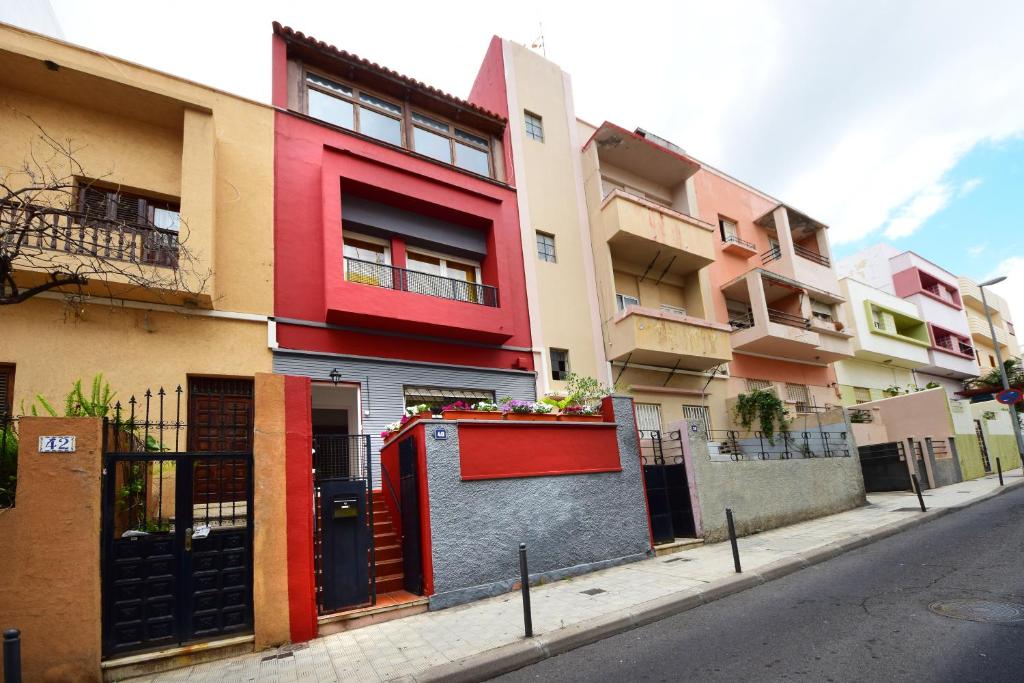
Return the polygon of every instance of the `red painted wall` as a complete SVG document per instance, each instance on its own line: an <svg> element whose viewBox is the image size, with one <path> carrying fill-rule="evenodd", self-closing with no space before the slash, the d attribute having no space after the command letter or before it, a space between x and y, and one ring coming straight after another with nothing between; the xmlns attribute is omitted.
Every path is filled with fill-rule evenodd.
<svg viewBox="0 0 1024 683"><path fill-rule="evenodd" d="M459 422L460 467L462 480L494 479L621 471L621 463L616 438L616 428L614 424L555 422L511 422L499 423L468 420Z"/></svg>
<svg viewBox="0 0 1024 683"><path fill-rule="evenodd" d="M474 177L387 146L314 123L294 114L276 113L275 184L275 314L280 317L499 345L531 347L516 196L514 189ZM489 253L481 265L483 283L498 286L500 306L491 307L349 282L344 279L341 193L347 191L486 232ZM461 349L447 349L417 340L393 341L374 355L430 361L434 347L439 358L465 355ZM315 344L320 347L338 343L338 331L298 332L281 343L284 348L310 348L291 343ZM513 355L497 353L488 362L495 367L511 367ZM376 339L364 338L364 345L379 346ZM357 337L358 333L344 332L347 338Z"/></svg>
<svg viewBox="0 0 1024 683"><path fill-rule="evenodd" d="M505 78L502 42L501 37L493 36L469 95L469 101L509 119L507 92L507 84ZM503 142L506 176L509 184L514 185L515 179L510 130L506 127Z"/></svg>
<svg viewBox="0 0 1024 683"><path fill-rule="evenodd" d="M286 460L286 496L289 617L292 642L301 642L316 637L317 627L313 557L313 532L311 400L310 379L305 377L286 376L285 381Z"/></svg>

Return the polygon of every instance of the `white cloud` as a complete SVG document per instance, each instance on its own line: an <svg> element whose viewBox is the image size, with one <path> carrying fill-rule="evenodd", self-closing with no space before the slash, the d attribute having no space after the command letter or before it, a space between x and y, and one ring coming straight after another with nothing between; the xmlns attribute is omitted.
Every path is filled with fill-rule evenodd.
<svg viewBox="0 0 1024 683"><path fill-rule="evenodd" d="M931 185L923 189L906 205L896 210L895 214L887 223L884 230L885 238L894 239L908 236L915 232L926 220L946 207L954 194L954 190L949 184L940 182Z"/></svg>
<svg viewBox="0 0 1024 683"><path fill-rule="evenodd" d="M976 258L980 256L988 249L989 243L987 242L981 242L983 243L976 244L968 248L967 252L972 258Z"/></svg>
<svg viewBox="0 0 1024 683"><path fill-rule="evenodd" d="M959 191L958 196L962 197L967 195L983 183L981 178L971 178L962 184Z"/></svg>

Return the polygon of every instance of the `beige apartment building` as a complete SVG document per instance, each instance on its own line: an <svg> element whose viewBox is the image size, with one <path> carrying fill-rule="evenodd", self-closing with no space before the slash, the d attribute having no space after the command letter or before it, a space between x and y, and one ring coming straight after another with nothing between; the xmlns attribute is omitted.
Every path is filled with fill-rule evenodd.
<svg viewBox="0 0 1024 683"><path fill-rule="evenodd" d="M998 366L997 358L993 344L991 332L985 314L985 307L978 284L968 277L960 276L958 280L961 297L963 302L980 375L985 375ZM1020 350L1007 301L990 289L985 289L985 298L995 331L995 339L1003 360L1020 357Z"/></svg>

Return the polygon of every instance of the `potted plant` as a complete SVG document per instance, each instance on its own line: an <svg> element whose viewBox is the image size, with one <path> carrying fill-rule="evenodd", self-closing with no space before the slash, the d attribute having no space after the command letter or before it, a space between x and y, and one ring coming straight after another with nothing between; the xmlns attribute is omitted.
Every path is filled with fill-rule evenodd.
<svg viewBox="0 0 1024 683"><path fill-rule="evenodd" d="M595 406L580 406L572 405L562 408L558 417L559 421L584 422L602 422L604 418L599 408Z"/></svg>
<svg viewBox="0 0 1024 683"><path fill-rule="evenodd" d="M396 421L386 425L380 436L385 443L401 430L405 423L401 421Z"/></svg>
<svg viewBox="0 0 1024 683"><path fill-rule="evenodd" d="M502 411L506 420L517 421L553 421L557 420L557 416L554 412L554 408L550 404L512 399L502 404Z"/></svg>
<svg viewBox="0 0 1024 683"><path fill-rule="evenodd" d="M441 410L442 418L450 420L460 420L501 419L500 409L498 404L484 401L470 405L460 400L442 407Z"/></svg>
<svg viewBox="0 0 1024 683"><path fill-rule="evenodd" d="M425 404L419 404L417 405L408 407L402 420L403 426L406 424L415 422L423 419L432 417L432 411L429 405Z"/></svg>

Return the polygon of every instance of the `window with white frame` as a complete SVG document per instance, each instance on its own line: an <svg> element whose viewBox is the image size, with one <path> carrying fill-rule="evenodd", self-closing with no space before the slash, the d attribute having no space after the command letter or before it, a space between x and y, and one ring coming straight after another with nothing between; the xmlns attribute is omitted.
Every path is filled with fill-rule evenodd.
<svg viewBox="0 0 1024 683"><path fill-rule="evenodd" d="M686 309L682 307L665 304L661 304L660 307L661 311L685 317L687 313Z"/></svg>
<svg viewBox="0 0 1024 683"><path fill-rule="evenodd" d="M624 311L631 306L639 306L640 302L638 298L634 296L616 293L616 306L618 311Z"/></svg>
<svg viewBox="0 0 1024 683"><path fill-rule="evenodd" d="M710 436L711 428L710 414L707 406L697 405L682 405L683 418L689 420L698 420L703 428L703 436L706 440Z"/></svg>
<svg viewBox="0 0 1024 683"><path fill-rule="evenodd" d="M491 176L489 149L491 143L485 138L460 129L444 121L414 111L411 115L413 126L413 147L417 152L446 163L486 176Z"/></svg>
<svg viewBox="0 0 1024 683"><path fill-rule="evenodd" d="M769 380L748 378L745 381L745 385L748 392L759 391L770 391L775 393L776 389L773 381Z"/></svg>
<svg viewBox="0 0 1024 683"><path fill-rule="evenodd" d="M348 281L376 286L391 288L393 284L389 242L379 238L345 231L343 235L344 268L345 276Z"/></svg>
<svg viewBox="0 0 1024 683"><path fill-rule="evenodd" d="M809 398L808 389L806 385L790 383L786 383L786 391L788 400L795 403L796 412L801 413L809 411Z"/></svg>
<svg viewBox="0 0 1024 683"><path fill-rule="evenodd" d="M400 105L359 89L311 73L306 75L307 93L307 111L310 116L341 127L349 129L394 145L403 145L402 123L403 109Z"/></svg>
<svg viewBox="0 0 1024 683"><path fill-rule="evenodd" d="M527 137L540 142L544 142L543 126L541 117L528 111L524 111L524 124Z"/></svg>
<svg viewBox="0 0 1024 683"><path fill-rule="evenodd" d="M812 299L810 300L813 317L819 320L827 322L834 322L834 315L833 306L828 303Z"/></svg>
<svg viewBox="0 0 1024 683"><path fill-rule="evenodd" d="M408 291L478 303L481 297L479 263L438 253L419 250L408 250L406 258L407 262L406 267L408 272L406 278ZM417 277L417 273L427 277Z"/></svg>
<svg viewBox="0 0 1024 683"><path fill-rule="evenodd" d="M552 379L557 380L566 380L571 372L569 364L569 354L568 350L562 349L550 348L550 355Z"/></svg>
<svg viewBox="0 0 1024 683"><path fill-rule="evenodd" d="M649 432L662 430L662 425L661 408L660 404L646 403L635 403L635 410L637 421L637 426L641 433L641 438L651 438Z"/></svg>
<svg viewBox="0 0 1024 683"><path fill-rule="evenodd" d="M555 241L554 235L537 231L536 234L536 243L538 258L542 261L553 263L557 262L556 254Z"/></svg>
<svg viewBox="0 0 1024 683"><path fill-rule="evenodd" d="M720 216L719 219L720 234L723 241L728 241L738 239L738 230L736 222L730 219Z"/></svg>

